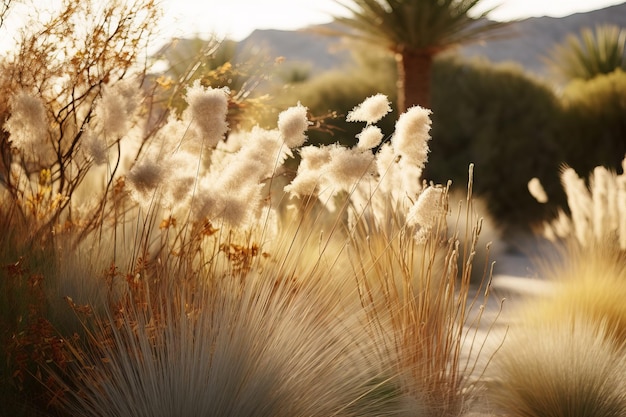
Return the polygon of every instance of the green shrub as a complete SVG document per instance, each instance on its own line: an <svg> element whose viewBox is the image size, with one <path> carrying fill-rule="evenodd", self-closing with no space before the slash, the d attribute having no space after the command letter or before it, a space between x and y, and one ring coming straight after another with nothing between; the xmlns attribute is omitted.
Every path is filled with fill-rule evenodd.
<svg viewBox="0 0 626 417"><path fill-rule="evenodd" d="M619 70L607 75L601 75L587 81L574 81L565 88L562 95L563 111L558 140L566 153L564 162L583 175L592 171L594 167L599 166L615 169L619 168L626 152L626 72Z"/></svg>
<svg viewBox="0 0 626 417"><path fill-rule="evenodd" d="M559 201L558 168L562 159L560 155L562 151L554 140L558 126L556 116L559 112L559 101L549 87L525 75L521 69L510 65L494 66L488 62L475 61L469 62L449 57L437 61L434 73L433 104L433 131L432 150L425 174L427 179L437 181L452 179L454 184L464 185L468 164L475 163L475 193L486 198L492 215L507 228L518 226L524 227L550 214L550 207L539 205L527 192L527 183L533 177L539 177L553 202Z"/></svg>

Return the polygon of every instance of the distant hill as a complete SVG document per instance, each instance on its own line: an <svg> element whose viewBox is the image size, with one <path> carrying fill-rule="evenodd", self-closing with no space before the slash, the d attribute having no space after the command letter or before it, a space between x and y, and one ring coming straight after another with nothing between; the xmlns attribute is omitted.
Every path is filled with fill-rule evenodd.
<svg viewBox="0 0 626 417"><path fill-rule="evenodd" d="M272 29L256 30L238 44L239 55L243 58L248 55L265 54L271 57L284 57L287 65L301 65L310 69L312 74L318 73L344 65L351 62L351 54L342 44L341 39L325 36L315 32L315 28L334 25L331 23L326 25L319 25L294 31L276 30Z"/></svg>
<svg viewBox="0 0 626 417"><path fill-rule="evenodd" d="M568 34L575 33L586 27L594 27L600 24L613 24L626 28L626 3L586 13L579 13L560 18L542 17L526 19L514 22L505 29L508 33L506 37L498 40L487 41L481 44L473 44L460 48L459 53L467 57L484 57L495 63L511 61L519 64L527 70L538 75L544 74L546 70L541 57L547 55L553 46L563 41ZM327 37L315 33L310 28L297 31L267 30L256 30L237 45L238 54L259 53L267 54L271 57L284 57L287 62L296 65L307 66L313 74L338 67L350 62L351 58L349 51L342 47L340 39Z"/></svg>
<svg viewBox="0 0 626 417"><path fill-rule="evenodd" d="M626 1L625 3L586 13L579 13L560 18L544 17L530 18L515 22L508 29L511 34L511 38L490 41L483 44L476 44L463 47L460 52L464 57L483 56L494 62L512 61L521 64L526 70L539 75L545 74L546 69L542 58L547 56L554 46L564 41L569 34L577 34L585 27L592 28L601 24L612 24L622 27L626 27Z"/></svg>

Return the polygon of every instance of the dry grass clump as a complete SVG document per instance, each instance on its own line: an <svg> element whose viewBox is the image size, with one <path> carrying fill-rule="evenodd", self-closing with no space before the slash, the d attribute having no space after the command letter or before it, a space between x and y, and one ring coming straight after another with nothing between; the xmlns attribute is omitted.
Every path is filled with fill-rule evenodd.
<svg viewBox="0 0 626 417"><path fill-rule="evenodd" d="M480 367L478 361L485 339L477 333L482 317L482 307L472 312L472 308L487 300L478 300L478 292L472 292L472 265L480 232L480 219L476 219L472 209L471 173L465 214L468 229L448 231L448 188L440 187L427 210L433 218L431 228L423 240L415 240L411 228L401 227L401 221L390 212L391 220L383 232L370 224L367 230L357 228L350 249L353 256L353 266L361 300L368 318L368 331L376 342L380 360L394 370L395 380L409 416L419 410L425 416L456 416L468 409L474 397L475 370Z"/></svg>
<svg viewBox="0 0 626 417"><path fill-rule="evenodd" d="M500 412L513 416L620 416L626 414L626 356L623 351L626 344L626 309L623 302L626 292L626 275L624 251L624 177L598 166L590 177L588 184L569 168L563 169L562 180L567 195L571 216L561 213L559 218L545 227L546 235L557 242L557 249L561 251L559 260L551 259L543 266L544 277L550 285L551 291L537 298L526 300L517 311L517 320L512 323L508 338L494 359L494 366L489 372L488 397ZM546 201L547 197L535 180L528 187L539 201Z"/></svg>
<svg viewBox="0 0 626 417"><path fill-rule="evenodd" d="M77 366L63 401L67 410L73 415L105 416L120 415L147 416L190 416L209 415L232 416L291 416L366 415L379 408L386 398L363 399L377 387L372 381L381 376L379 367L374 365L368 341L358 329L355 312L345 308L332 285L323 280L323 271L304 277L291 275L276 264L243 275L215 269L210 276L199 275L196 281L161 289L141 288L141 292L151 292L143 305L136 298L97 320L97 327L85 352L76 351Z"/></svg>
<svg viewBox="0 0 626 417"><path fill-rule="evenodd" d="M556 262L545 268L546 277L551 285L549 292L524 301L517 310L504 346L495 356L493 368L487 372L494 382L488 382L488 398L509 416L621 416L626 412L626 356L624 349L626 345L626 309L623 301L626 294L626 279L624 264L606 256L596 256L600 249L592 250L569 247L562 263Z"/></svg>
<svg viewBox="0 0 626 417"><path fill-rule="evenodd" d="M585 320L582 314L567 323L552 321L523 325L512 329L503 347L494 358L493 368L488 372L492 379L488 382L490 403L501 413L508 416L600 417L621 416L626 412L626 389L624 377L626 370L626 358L608 339L612 338L609 331Z"/></svg>
<svg viewBox="0 0 626 417"><path fill-rule="evenodd" d="M545 299L528 308L535 311L536 320L561 321L566 327L575 316L587 320L599 327L606 326L608 334L620 345L626 341L626 309L622 301L626 295L626 175L612 172L603 167L596 167L587 180L582 179L571 168L565 167L561 176L567 196L570 216L561 212L559 218L545 226L544 234L554 241L560 254L560 260L552 260L543 266L543 275L554 285L554 291ZM542 195L540 185L536 183L528 187L544 201L548 196Z"/></svg>
<svg viewBox="0 0 626 417"><path fill-rule="evenodd" d="M615 257L614 248L608 247L602 250L602 245L595 245L582 251L578 248L570 248L561 262L554 262L544 268L544 274L553 287L551 292L537 300L530 300L524 308L533 314L526 315L527 319L537 322L548 321L560 322L565 327L576 317L582 320L587 320L598 328L605 326L608 334L618 346L626 344L626 306L623 301L626 296L626 265L621 256Z"/></svg>

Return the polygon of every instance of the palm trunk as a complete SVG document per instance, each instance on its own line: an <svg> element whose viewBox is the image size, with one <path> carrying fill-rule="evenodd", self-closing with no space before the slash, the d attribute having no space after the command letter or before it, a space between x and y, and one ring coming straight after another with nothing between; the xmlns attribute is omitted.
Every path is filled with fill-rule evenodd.
<svg viewBox="0 0 626 417"><path fill-rule="evenodd" d="M396 58L398 74L397 86L398 94L398 108L400 113L402 113L412 106L419 105L426 108L430 108L430 103L431 77L433 62L433 54L422 51L413 51L409 50L396 54Z"/></svg>

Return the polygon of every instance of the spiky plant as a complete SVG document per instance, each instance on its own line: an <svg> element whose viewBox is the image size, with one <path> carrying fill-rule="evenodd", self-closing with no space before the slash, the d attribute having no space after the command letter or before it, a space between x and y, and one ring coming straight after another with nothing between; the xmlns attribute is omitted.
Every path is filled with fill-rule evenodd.
<svg viewBox="0 0 626 417"><path fill-rule="evenodd" d="M494 9L487 10L472 16L481 0L449 0L441 1L427 0L353 0L349 1L337 0L336 2L348 12L349 16L335 16L335 20L344 28L327 32L358 40L374 46L390 50L396 57L398 72L398 110L401 114L407 109L415 105L430 107L430 90L432 66L434 57L441 52L460 45L484 39L497 34L496 30L502 27L503 23L486 20L486 16Z"/></svg>
<svg viewBox="0 0 626 417"><path fill-rule="evenodd" d="M587 80L591 79L598 75L611 73L617 69L626 69L626 29L613 25L599 25L594 28L583 28L578 35L571 34L560 44L554 47L546 59L549 67L556 77L566 82L578 79Z"/></svg>
<svg viewBox="0 0 626 417"><path fill-rule="evenodd" d="M275 269L270 268L242 285L235 277L228 277L213 288L201 288L203 284L196 283L194 288L179 288L164 295L161 305L146 310L134 303L101 319L92 339L92 345L86 356L77 352L81 365L72 378L79 390L66 393L65 406L75 416L110 416L123 415L146 416L211 416L299 416L364 415L374 404L360 403L363 408L357 413L353 406L375 388L369 383L378 375L368 356L366 345L356 337L351 321L328 288L322 292L313 289L321 277L305 277L309 282L293 282L294 277L274 275ZM200 277L210 280L218 277Z"/></svg>

